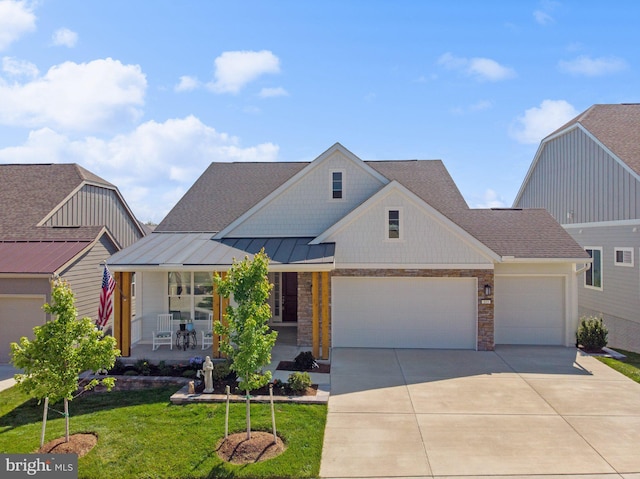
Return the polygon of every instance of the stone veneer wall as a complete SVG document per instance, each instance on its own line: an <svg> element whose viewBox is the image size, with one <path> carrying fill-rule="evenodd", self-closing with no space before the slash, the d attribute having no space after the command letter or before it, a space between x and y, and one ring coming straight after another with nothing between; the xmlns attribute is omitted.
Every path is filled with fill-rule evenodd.
<svg viewBox="0 0 640 479"><path fill-rule="evenodd" d="M342 269L332 271L331 276L372 277L443 277L464 278L473 277L477 278L477 309L478 313L477 350L488 351L494 350L495 345L494 338L494 309L493 294L487 298L484 293L484 288L488 283L494 292L494 271L490 269L465 270L451 269ZM298 346L312 346L312 328L311 273L298 273ZM483 299L491 299L490 304L482 304ZM331 291L329 291L329 301L331 301ZM331 316L331 305L329 305L329 311Z"/></svg>

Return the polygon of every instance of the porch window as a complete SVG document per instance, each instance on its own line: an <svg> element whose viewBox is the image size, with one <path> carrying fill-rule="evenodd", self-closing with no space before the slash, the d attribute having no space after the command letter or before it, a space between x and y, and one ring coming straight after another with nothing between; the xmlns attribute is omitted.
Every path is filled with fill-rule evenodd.
<svg viewBox="0 0 640 479"><path fill-rule="evenodd" d="M343 199L343 171L332 171L332 199Z"/></svg>
<svg viewBox="0 0 640 479"><path fill-rule="evenodd" d="M209 316L213 309L213 277L212 273L202 272L169 272L168 279L168 297L169 311L174 314L174 320L178 317L182 319L203 320L208 320Z"/></svg>
<svg viewBox="0 0 640 479"><path fill-rule="evenodd" d="M401 211L398 209L387 209L387 239L402 239L401 230Z"/></svg>
<svg viewBox="0 0 640 479"><path fill-rule="evenodd" d="M585 249L592 259L591 267L585 271L585 287L602 290L602 247L587 247Z"/></svg>

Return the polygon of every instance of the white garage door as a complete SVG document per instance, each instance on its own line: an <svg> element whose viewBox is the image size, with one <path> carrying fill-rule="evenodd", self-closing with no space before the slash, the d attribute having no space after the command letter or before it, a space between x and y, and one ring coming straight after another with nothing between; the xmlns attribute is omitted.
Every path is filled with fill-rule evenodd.
<svg viewBox="0 0 640 479"><path fill-rule="evenodd" d="M495 281L495 344L564 345L565 316L564 293L564 279L560 277L530 277L496 276Z"/></svg>
<svg viewBox="0 0 640 479"><path fill-rule="evenodd" d="M44 324L46 317L42 307L46 299L44 296L0 296L0 363L6 363L10 361L10 343L19 341L20 337L25 336L31 339L33 338L33 327Z"/></svg>
<svg viewBox="0 0 640 479"><path fill-rule="evenodd" d="M476 300L477 294L476 278L412 278L334 277L332 281L332 316L333 320L332 343L333 347L427 348L476 349L477 314Z"/></svg>

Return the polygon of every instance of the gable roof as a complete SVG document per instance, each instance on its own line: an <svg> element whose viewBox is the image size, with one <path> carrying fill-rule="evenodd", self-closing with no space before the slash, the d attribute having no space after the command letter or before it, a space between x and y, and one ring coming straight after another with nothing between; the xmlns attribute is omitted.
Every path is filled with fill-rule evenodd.
<svg viewBox="0 0 640 479"><path fill-rule="evenodd" d="M115 186L76 164L2 164L0 168L0 203L3 209L0 219L0 239L24 240L57 239L94 239L103 227L41 228L35 226L41 221L73 191L86 182L113 189Z"/></svg>
<svg viewBox="0 0 640 479"><path fill-rule="evenodd" d="M542 140L543 142L575 126L579 125L591 134L607 148L632 169L635 173L640 175L640 104L596 104L591 107L564 125Z"/></svg>

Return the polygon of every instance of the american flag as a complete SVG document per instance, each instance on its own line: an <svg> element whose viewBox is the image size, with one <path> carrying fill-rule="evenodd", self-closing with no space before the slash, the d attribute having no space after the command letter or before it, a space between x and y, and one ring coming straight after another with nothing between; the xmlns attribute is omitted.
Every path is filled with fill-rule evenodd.
<svg viewBox="0 0 640 479"><path fill-rule="evenodd" d="M116 283L113 277L105 264L103 276L98 313L98 319L96 324L101 331L106 325L110 317L113 310L113 292L116 286Z"/></svg>

